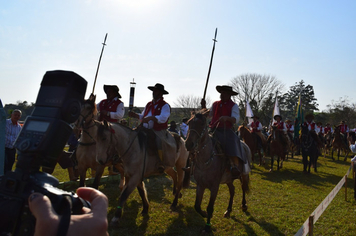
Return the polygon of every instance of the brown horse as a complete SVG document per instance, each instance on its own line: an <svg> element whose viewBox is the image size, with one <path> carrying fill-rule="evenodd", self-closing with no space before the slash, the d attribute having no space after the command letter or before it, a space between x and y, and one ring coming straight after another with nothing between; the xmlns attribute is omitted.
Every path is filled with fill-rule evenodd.
<svg viewBox="0 0 356 236"><path fill-rule="evenodd" d="M334 161L333 154L334 150L337 150L338 161L340 156L340 151L344 151L342 152L346 154L345 155L344 161L346 161L348 154L350 151L348 145L344 142L344 138L342 132L341 134L340 129L339 127L335 127L334 132L334 138L332 142L332 158Z"/></svg>
<svg viewBox="0 0 356 236"><path fill-rule="evenodd" d="M121 193L115 215L111 221L111 225L117 225L122 217L123 207L127 199L136 187L143 202L142 216L148 214L149 203L147 197L146 189L143 180L148 176L160 174L159 167L161 161L158 156L149 149L147 134L143 130L145 129L141 127L139 129L133 130L126 126L119 124L111 124L104 121L99 126L97 134L97 161L104 165L109 162L114 155L119 155L123 162L126 183ZM164 161L165 167L165 172L170 175L173 181L173 193L175 196L171 208L173 210L177 207L178 200L181 195L180 190L189 186L190 175L185 178L185 174L182 168L186 166L187 161L189 154L185 147L183 139L177 134L177 145L173 153L165 153L167 157Z"/></svg>
<svg viewBox="0 0 356 236"><path fill-rule="evenodd" d="M265 164L264 155L262 155L261 150L258 143L258 138L257 134L252 133L246 126L242 125L240 125L238 129L240 136L243 140L249 147L251 151L252 156L252 160L254 163L254 157L256 153L258 153L259 159L259 166L261 166L263 164ZM263 146L262 139L261 141L263 152L264 153L266 152L266 148L264 144Z"/></svg>
<svg viewBox="0 0 356 236"><path fill-rule="evenodd" d="M96 135L99 123L95 120L97 113L95 102L95 96L91 96L89 99L84 101L81 108L81 113L79 118L75 123L75 127L81 131L81 133L77 149L76 150L76 156L78 164L78 169L80 180L80 186L84 186L84 182L86 177L87 170L90 169L95 173L95 177L93 183L93 187L97 189L99 185L101 177L104 171L105 166L99 164L96 160ZM121 175L120 187L122 190L124 183L124 174L121 163L117 161L115 166L119 171ZM108 163L108 165L113 163Z"/></svg>
<svg viewBox="0 0 356 236"><path fill-rule="evenodd" d="M269 148L270 152L269 152L271 159L271 167L270 172L274 171L273 170L274 157L276 156L277 158L277 170L278 170L283 167L283 161L285 160L286 154L286 146L285 141L286 143L286 137L282 136L284 135L283 131L279 130L276 126L272 126L270 138ZM281 140L284 139L284 142Z"/></svg>
<svg viewBox="0 0 356 236"><path fill-rule="evenodd" d="M223 217L229 217L232 210L233 199L235 192L234 181L229 170L230 169L229 158L217 151L212 139L209 135L207 127L206 114L198 113L188 121L189 128L186 142L186 146L189 151L194 153L193 164L193 169L194 177L197 183L195 204L194 206L196 211L202 216L207 218L207 222L204 231L209 233L211 229L210 221L212 217L215 202L218 192L220 184L227 184L230 194L230 200L226 211ZM245 155L248 162L247 164L240 163L243 167L243 173L239 179L241 180L243 196L242 201L242 210L245 211L247 210L245 195L249 190L249 175L251 160L251 152L248 146L243 142L241 142L243 155ZM201 210L201 204L206 187L210 190L210 197L206 212Z"/></svg>
<svg viewBox="0 0 356 236"><path fill-rule="evenodd" d="M324 141L325 139L324 146L324 159L325 157L327 156L325 155L330 153L330 149L332 148L333 134L331 131L329 131L325 134L324 135Z"/></svg>

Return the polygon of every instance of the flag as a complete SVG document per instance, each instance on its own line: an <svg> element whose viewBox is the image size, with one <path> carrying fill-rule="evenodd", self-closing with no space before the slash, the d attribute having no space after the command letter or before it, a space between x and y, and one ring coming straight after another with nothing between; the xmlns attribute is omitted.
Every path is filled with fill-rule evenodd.
<svg viewBox="0 0 356 236"><path fill-rule="evenodd" d="M254 120L252 118L254 115L248 101L246 99L246 117L248 118L248 122L250 123Z"/></svg>
<svg viewBox="0 0 356 236"><path fill-rule="evenodd" d="M294 125L294 138L299 137L300 133L300 126L303 122L304 124L304 118L302 108L301 94L300 96L299 94L299 98L296 111L296 115Z"/></svg>
<svg viewBox="0 0 356 236"><path fill-rule="evenodd" d="M276 119L275 121L274 116L279 115L280 115L279 105L277 96L276 95L276 99L273 112L273 117L272 115L273 119L273 122L276 122Z"/></svg>

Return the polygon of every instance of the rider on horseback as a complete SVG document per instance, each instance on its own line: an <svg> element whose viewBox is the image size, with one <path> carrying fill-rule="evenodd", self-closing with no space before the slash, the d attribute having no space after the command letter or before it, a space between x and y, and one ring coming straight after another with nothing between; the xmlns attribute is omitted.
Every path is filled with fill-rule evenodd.
<svg viewBox="0 0 356 236"><path fill-rule="evenodd" d="M255 115L251 118L253 118L253 121L246 126L251 130L251 132L252 134L257 136L258 144L258 146L260 149L265 145L266 141L265 137L261 132L263 128L261 122L259 121L259 117L256 115Z"/></svg>
<svg viewBox="0 0 356 236"><path fill-rule="evenodd" d="M287 129L286 125L282 120L282 116L277 114L277 115L274 116L274 121L272 125L272 127L276 127L278 132L279 132L283 135L280 135L280 140L282 143L284 147L286 147L285 153L288 149L289 138L290 137L286 136ZM270 142L272 138L272 131L271 133L267 139L267 143L271 143ZM268 151L269 153L269 150Z"/></svg>
<svg viewBox="0 0 356 236"><path fill-rule="evenodd" d="M103 88L107 98L100 101L97 105L97 109L99 113L99 117L98 119L99 121L103 121L105 120L112 123L117 123L123 118L125 113L124 104L120 99L121 97L118 86L114 85L104 85ZM115 175L119 174L118 170L113 166L109 166L108 168L109 172L109 175Z"/></svg>
<svg viewBox="0 0 356 236"><path fill-rule="evenodd" d="M231 96L237 95L238 93L232 90L232 86L223 85L221 86L216 86L216 89L220 94L221 101L215 101L210 109L209 115L212 119L209 126L213 132L213 137L219 141L222 147L223 151L230 159L231 169L231 173L233 178L239 178L243 170L238 168L240 162L247 163L247 160L241 159L243 158L240 141L239 137L236 134L233 129L233 125L237 123L240 117L239 113L239 109L236 103L231 100ZM206 109L206 101L202 98L201 104L203 109Z"/></svg>
<svg viewBox="0 0 356 236"><path fill-rule="evenodd" d="M318 145L317 144L318 150L318 154L320 157L321 153L321 149L323 146L323 145L316 132L316 123L312 120L314 120L314 115L311 113L310 113L305 116L305 120L306 120L303 124L303 125L308 126L308 130L310 131L311 136L315 141Z"/></svg>
<svg viewBox="0 0 356 236"><path fill-rule="evenodd" d="M174 154L177 147L175 139L167 130L168 126L168 121L171 113L171 109L169 104L163 100L163 94L170 94L164 89L164 85L157 83L156 82L155 86L148 86L148 89L152 91L153 101L148 102L141 114L130 111L128 116L136 118L141 120L143 127L151 130L154 132L156 141L155 143L156 145L158 156L161 162L158 167L159 172L163 173L165 169L164 162L166 153L171 153L172 148Z"/></svg>

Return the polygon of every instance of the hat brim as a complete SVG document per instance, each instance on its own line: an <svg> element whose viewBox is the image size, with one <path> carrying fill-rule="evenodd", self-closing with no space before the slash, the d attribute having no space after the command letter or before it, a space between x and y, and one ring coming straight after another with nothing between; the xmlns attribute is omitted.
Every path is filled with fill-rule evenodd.
<svg viewBox="0 0 356 236"><path fill-rule="evenodd" d="M282 120L282 116L280 115L275 115L274 118L275 119L276 117L280 117L281 121Z"/></svg>
<svg viewBox="0 0 356 236"><path fill-rule="evenodd" d="M117 86L109 85L104 85L104 92L107 93L107 90L111 88L111 89L115 90L115 91L117 94L118 98L121 98L121 96L119 92L119 90Z"/></svg>
<svg viewBox="0 0 356 236"><path fill-rule="evenodd" d="M166 90L162 89L164 90L160 89L156 88L158 87L152 86L148 86L148 89L152 91L156 89L156 90L160 90L163 94L169 94Z"/></svg>
<svg viewBox="0 0 356 236"><path fill-rule="evenodd" d="M228 94L235 96L233 95L238 95L238 93L234 91L230 90L223 89L225 88L222 86L216 86L216 90L220 93L224 91L228 93L230 93Z"/></svg>

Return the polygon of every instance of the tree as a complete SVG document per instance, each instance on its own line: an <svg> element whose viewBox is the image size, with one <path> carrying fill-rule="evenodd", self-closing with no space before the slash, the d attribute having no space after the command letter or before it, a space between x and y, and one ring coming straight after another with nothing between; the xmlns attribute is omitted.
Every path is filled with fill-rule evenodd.
<svg viewBox="0 0 356 236"><path fill-rule="evenodd" d="M181 109L179 109L179 110L181 114L182 118L189 118L191 115L191 111L194 110L200 109L201 107L200 102L201 104L201 97L190 95L182 95L177 98L177 102L174 102L174 106ZM210 106L210 99L208 96L206 99L206 105L208 109Z"/></svg>
<svg viewBox="0 0 356 236"><path fill-rule="evenodd" d="M319 104L316 102L317 100L314 96L314 91L313 86L309 85L306 86L303 80L301 80L298 84L298 82L293 86L291 86L289 91L282 96L280 98L279 103L280 101L280 106L284 113L287 119L287 117L291 119L295 118L296 109L299 97L299 95L301 95L302 105L302 107L304 114L312 113L317 110L320 110L317 108Z"/></svg>
<svg viewBox="0 0 356 236"><path fill-rule="evenodd" d="M348 125L350 128L355 127L356 127L356 103L350 104L348 97L344 97L346 98L341 98L337 101L332 100L332 104L328 105L327 106L329 114L329 118L327 122L333 125L337 125L342 121L346 121Z"/></svg>
<svg viewBox="0 0 356 236"><path fill-rule="evenodd" d="M247 99L250 103L252 111L260 111L262 108L264 100L269 98L270 94L274 94L278 91L284 91L284 86L276 77L267 75L253 74L243 74L236 77L231 80L230 83L234 90L239 93L238 95L233 97L234 101L238 104L244 104Z"/></svg>

